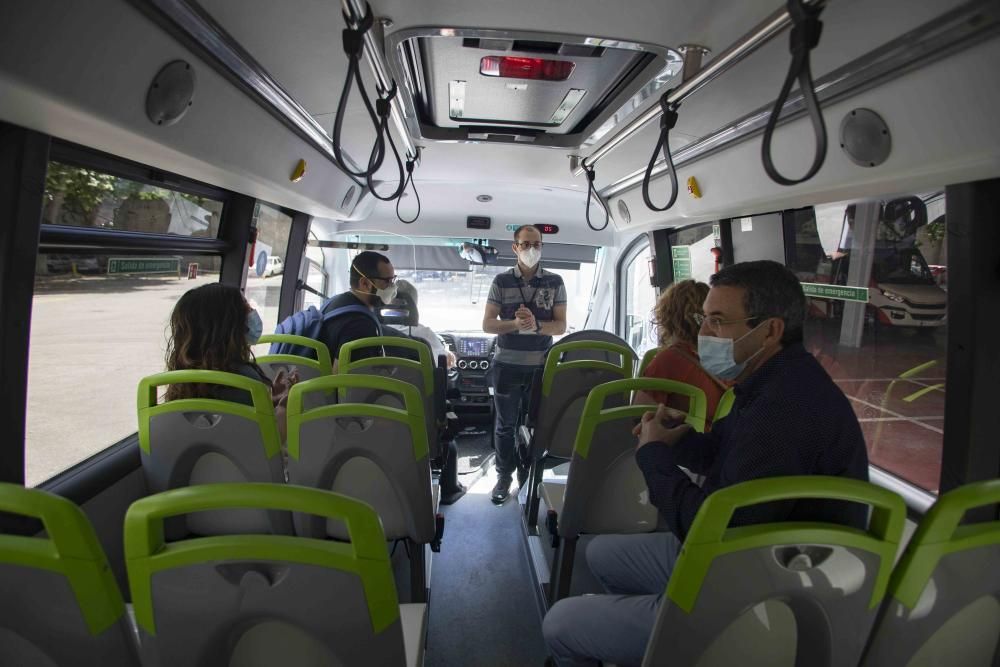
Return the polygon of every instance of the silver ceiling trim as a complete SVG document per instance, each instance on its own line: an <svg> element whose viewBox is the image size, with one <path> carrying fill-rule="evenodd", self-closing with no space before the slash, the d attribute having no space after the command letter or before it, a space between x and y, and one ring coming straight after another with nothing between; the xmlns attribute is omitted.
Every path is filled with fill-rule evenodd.
<svg viewBox="0 0 1000 667"><path fill-rule="evenodd" d="M990 0L975 0L954 9L816 80L815 91L821 104L827 104L938 61L942 57L962 51L1000 33L1000 7ZM674 152L672 156L676 168L695 162L723 149L762 134L774 103L770 103ZM629 174L600 190L602 198L610 199L641 184L645 171L645 166ZM781 112L779 126L805 114L803 97L799 91L788 98ZM655 163L652 175L656 177L668 170L662 158Z"/></svg>
<svg viewBox="0 0 1000 667"><path fill-rule="evenodd" d="M319 123L230 35L196 2L183 0L130 0L133 4L160 24L170 32L201 52L208 62L228 78L240 86L263 107L336 164L331 139ZM350 169L358 170L358 165L345 153Z"/></svg>
<svg viewBox="0 0 1000 667"><path fill-rule="evenodd" d="M634 94L583 142L582 146L593 145L625 120L646 100L681 74L684 59L677 50L650 43L548 32L427 26L399 30L385 36L385 49L389 66L397 81L401 81L409 88L410 95L404 95L401 102L405 109L404 116L411 135L415 137L422 137L417 110L413 107L413 100L417 98L427 103L426 84L422 81L422 70L419 53L414 49L408 48L409 40L419 37L463 37L491 40L529 40L559 42L598 47L612 48L651 53L664 59L667 65ZM413 59L421 80L413 82L404 64L408 59ZM485 143L477 140L435 140L436 143Z"/></svg>

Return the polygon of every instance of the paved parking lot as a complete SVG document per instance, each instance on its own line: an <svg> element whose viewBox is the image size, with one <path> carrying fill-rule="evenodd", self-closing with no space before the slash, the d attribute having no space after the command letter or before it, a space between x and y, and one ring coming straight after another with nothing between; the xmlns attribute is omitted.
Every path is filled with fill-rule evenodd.
<svg viewBox="0 0 1000 667"><path fill-rule="evenodd" d="M32 486L137 431L136 388L140 378L163 370L169 315L178 298L188 289L219 280L217 275L205 274L194 280L172 276L128 277L124 276L38 277L33 305L28 391L26 467L26 482ZM280 276L264 279L250 278L247 295L259 303L266 330L272 330L277 316L277 291L281 281Z"/></svg>

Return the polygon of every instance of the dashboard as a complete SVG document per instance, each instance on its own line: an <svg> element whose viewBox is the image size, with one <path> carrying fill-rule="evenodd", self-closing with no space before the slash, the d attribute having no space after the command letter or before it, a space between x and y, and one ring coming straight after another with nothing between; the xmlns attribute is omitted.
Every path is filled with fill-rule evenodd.
<svg viewBox="0 0 1000 667"><path fill-rule="evenodd" d="M491 402L489 391L489 372L496 341L495 336L487 334L442 333L441 336L450 350L456 355L456 366L453 372L450 383L452 389L456 390L457 396L453 402L455 407L489 407Z"/></svg>

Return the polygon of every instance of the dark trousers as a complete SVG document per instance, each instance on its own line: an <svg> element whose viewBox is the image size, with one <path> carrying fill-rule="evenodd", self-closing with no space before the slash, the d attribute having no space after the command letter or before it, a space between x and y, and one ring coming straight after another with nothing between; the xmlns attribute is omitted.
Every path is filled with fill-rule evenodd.
<svg viewBox="0 0 1000 667"><path fill-rule="evenodd" d="M522 421L528 407L529 395L533 375L537 367L503 363L495 363L492 370L495 410L494 445L496 453L496 465L498 474L512 476L517 466L517 454L515 450L515 430Z"/></svg>

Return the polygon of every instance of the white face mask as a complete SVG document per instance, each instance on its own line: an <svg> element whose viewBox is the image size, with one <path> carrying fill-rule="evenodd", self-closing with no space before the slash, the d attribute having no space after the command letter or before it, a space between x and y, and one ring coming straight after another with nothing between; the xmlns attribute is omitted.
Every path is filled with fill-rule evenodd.
<svg viewBox="0 0 1000 667"><path fill-rule="evenodd" d="M395 283L384 289L376 289L376 295L382 302L385 305L391 304L396 299L398 291Z"/></svg>
<svg viewBox="0 0 1000 667"><path fill-rule="evenodd" d="M748 336L761 326L762 322L737 340L712 336L698 335L698 352L701 366L710 373L723 380L732 380L739 376L747 364L762 351L763 347L742 362L736 363L734 356L734 345Z"/></svg>
<svg viewBox="0 0 1000 667"><path fill-rule="evenodd" d="M529 268L536 266L540 260L542 252L540 248L529 248L529 249L518 251L518 258L523 265Z"/></svg>

